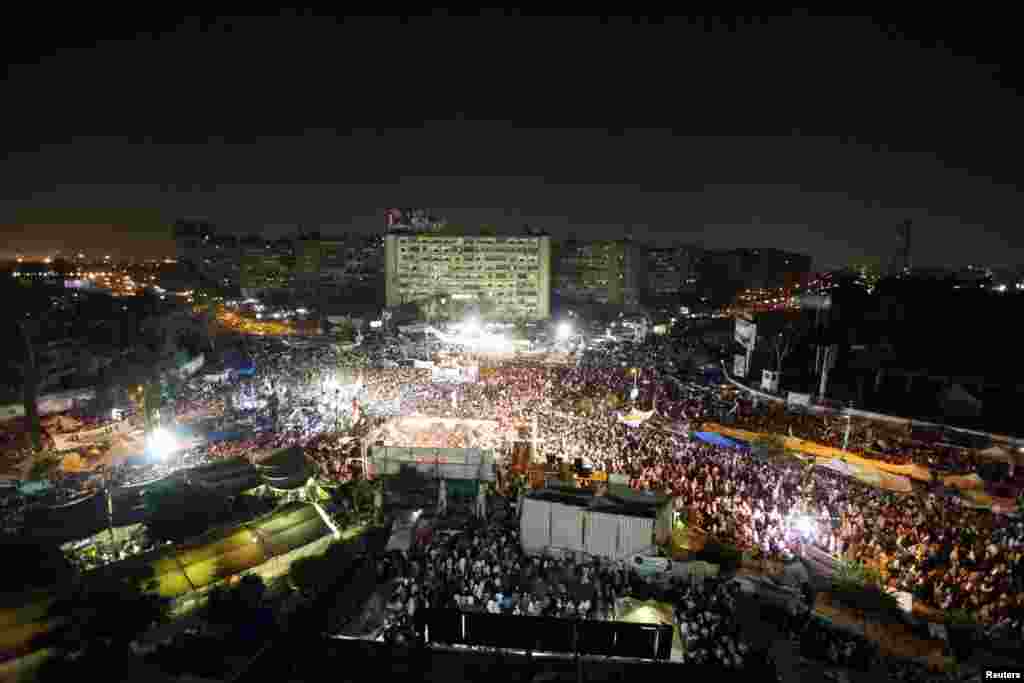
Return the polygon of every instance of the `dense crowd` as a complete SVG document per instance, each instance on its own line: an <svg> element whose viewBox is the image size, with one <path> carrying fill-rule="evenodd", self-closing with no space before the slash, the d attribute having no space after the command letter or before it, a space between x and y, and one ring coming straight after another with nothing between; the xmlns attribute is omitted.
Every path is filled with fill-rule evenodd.
<svg viewBox="0 0 1024 683"><path fill-rule="evenodd" d="M847 437L847 419L839 415L796 413L782 406L765 402L755 406L753 399L740 399L735 413L735 426L752 431L789 435L837 448L847 447L848 451L868 458L899 465L915 464L949 474L971 473L977 468L979 460L972 450L912 440L908 428L899 428L860 418L851 418Z"/></svg>
<svg viewBox="0 0 1024 683"><path fill-rule="evenodd" d="M218 414L217 430L246 425L242 438L197 446L180 459L187 466L292 446L304 446L325 478L345 482L354 477L353 442L334 434L340 424L350 430L358 416L364 429L397 414L496 420L504 431L536 423L541 453L572 461L578 458L594 469L628 476L631 487L667 492L688 522L723 540L771 558L790 558L808 543L879 569L888 587L912 592L917 600L939 609L965 608L986 623L1021 632L1024 619L1024 525L928 491L898 496L820 468L758 459L743 451L713 446L646 426L627 427L610 406L634 404L690 425L725 419L747 430L788 434L838 447L845 440L846 418L792 414L736 395L734 391L668 376L674 369L670 354L657 346L624 344L584 355L576 367L502 367L489 369L476 384L431 384L428 371L403 367L380 368L370 351L317 345L283 351L260 346L251 351L257 368L255 376L212 383L197 378L186 385L174 408L178 415ZM586 566L544 566L521 556L513 529L499 528L434 543L395 571L400 579L394 601L408 617L420 605L449 605L511 613L603 618L628 580L619 570ZM895 463L915 463L946 472L969 472L976 460L970 451L925 444L876 424L852 420L850 450ZM691 587L672 598L685 616L692 653L735 666L743 643L717 636L732 633L728 618L715 616L730 596ZM808 649L823 648L827 659L843 660L849 645L819 642L811 638ZM557 576L570 576L590 587L585 599L561 590ZM585 418L574 414L580 401L589 399L593 408ZM246 417L254 414L275 413L269 424ZM542 593L527 588L539 582L551 589ZM114 481L128 481L126 469Z"/></svg>
<svg viewBox="0 0 1024 683"><path fill-rule="evenodd" d="M610 562L593 558L580 563L570 558L529 557L522 552L516 525L472 525L454 535L439 533L424 545L416 546L408 557L398 556L380 566L380 580L392 582L393 589L387 604L388 615L380 638L394 640L412 638L413 617L419 608L439 607L494 614L538 616L585 620L615 620L620 599L642 590L650 595L651 587L638 588L643 581L626 562ZM710 582L698 584L675 583L659 597L672 603L684 642L684 656L687 661L744 669L749 646L740 635L733 607L735 587Z"/></svg>

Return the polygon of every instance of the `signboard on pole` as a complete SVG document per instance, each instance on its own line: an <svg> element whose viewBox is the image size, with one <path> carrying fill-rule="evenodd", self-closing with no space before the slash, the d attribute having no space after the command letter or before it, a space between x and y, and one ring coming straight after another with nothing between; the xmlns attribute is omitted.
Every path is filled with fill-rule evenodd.
<svg viewBox="0 0 1024 683"><path fill-rule="evenodd" d="M735 341L746 349L751 350L755 347L757 326L751 320L741 317L737 317L735 321Z"/></svg>
<svg viewBox="0 0 1024 683"><path fill-rule="evenodd" d="M807 393L799 393L790 391L787 395L787 405L792 406L796 406L806 408L811 406L811 394Z"/></svg>
<svg viewBox="0 0 1024 683"><path fill-rule="evenodd" d="M746 356L741 354L736 354L734 357L733 374L734 376L744 378L747 373Z"/></svg>

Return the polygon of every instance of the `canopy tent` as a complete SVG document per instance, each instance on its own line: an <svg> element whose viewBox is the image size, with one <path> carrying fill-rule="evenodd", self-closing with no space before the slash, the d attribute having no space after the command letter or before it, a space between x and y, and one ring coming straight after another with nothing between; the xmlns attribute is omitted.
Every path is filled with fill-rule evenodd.
<svg viewBox="0 0 1024 683"><path fill-rule="evenodd" d="M723 447L740 448L745 449L749 448L746 444L731 439L715 432L695 432L694 436L703 441L712 445Z"/></svg>
<svg viewBox="0 0 1024 683"><path fill-rule="evenodd" d="M628 413L619 413L618 418L620 423L633 427L639 426L646 422L654 414L655 410L647 411L642 411L634 409Z"/></svg>

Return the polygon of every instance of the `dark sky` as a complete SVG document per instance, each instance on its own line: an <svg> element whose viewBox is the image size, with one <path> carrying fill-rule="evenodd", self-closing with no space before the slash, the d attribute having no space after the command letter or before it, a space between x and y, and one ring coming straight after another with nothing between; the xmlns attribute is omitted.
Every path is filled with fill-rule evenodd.
<svg viewBox="0 0 1024 683"><path fill-rule="evenodd" d="M895 225L913 218L915 264L1024 263L1020 174L1022 109L1012 36L1000 34L998 16L974 27L960 16L932 25L898 19L788 17L740 21L592 19L548 20L492 16L483 18L335 19L313 18L143 20L131 27L99 17L70 19L76 33L60 36L26 27L4 61L11 63L0 94L8 121L0 131L8 156L0 164L0 251L33 253L89 248L142 257L170 252L166 225L177 216L206 216L231 231L281 233L300 223L329 231L381 229L385 206L430 206L454 222L519 228L524 222L545 227L557 236L617 237L631 228L638 239L703 243L707 247L770 246L810 253L819 267L865 258L888 260L895 248Z"/></svg>

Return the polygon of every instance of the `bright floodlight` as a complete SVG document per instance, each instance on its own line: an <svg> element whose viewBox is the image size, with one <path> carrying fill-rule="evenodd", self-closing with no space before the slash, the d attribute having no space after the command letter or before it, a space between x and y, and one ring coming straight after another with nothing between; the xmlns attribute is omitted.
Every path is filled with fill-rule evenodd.
<svg viewBox="0 0 1024 683"><path fill-rule="evenodd" d="M172 453L176 448L177 444L172 434L163 428L156 428L149 436L149 448L157 457L162 458L166 457Z"/></svg>
<svg viewBox="0 0 1024 683"><path fill-rule="evenodd" d="M813 520L806 516L801 516L796 518L794 525L796 529L803 537L808 538L812 536L816 529Z"/></svg>
<svg viewBox="0 0 1024 683"><path fill-rule="evenodd" d="M557 336L559 340L567 340L571 335L572 330L571 325L567 322L563 322L558 325L557 330Z"/></svg>

